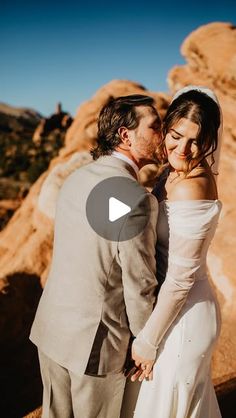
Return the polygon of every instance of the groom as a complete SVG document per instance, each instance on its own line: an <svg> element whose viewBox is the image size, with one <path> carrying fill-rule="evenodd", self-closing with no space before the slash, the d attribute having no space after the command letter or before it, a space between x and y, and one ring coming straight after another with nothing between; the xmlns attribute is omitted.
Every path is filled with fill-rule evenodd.
<svg viewBox="0 0 236 418"><path fill-rule="evenodd" d="M31 332L30 338L38 347L41 372L44 387L43 402L43 418L118 418L126 379L123 372L130 336L136 336L152 312L157 284L155 273L155 258L156 226L158 209L156 199L145 190L143 199L150 206L150 216L145 228L132 238L118 242L104 238L91 228L86 215L86 203L91 191L104 180L118 177L137 184L138 170L149 163L158 162L156 151L161 139L161 121L154 107L154 102L151 97L142 95L131 95L110 100L101 110L98 122L98 146L91 152L95 161L78 169L67 178L61 189L57 204L52 265L44 292L41 298ZM135 220L137 226L140 221L140 214L145 217L145 202L140 202L139 215ZM97 201L97 212L99 218L101 209Z"/></svg>

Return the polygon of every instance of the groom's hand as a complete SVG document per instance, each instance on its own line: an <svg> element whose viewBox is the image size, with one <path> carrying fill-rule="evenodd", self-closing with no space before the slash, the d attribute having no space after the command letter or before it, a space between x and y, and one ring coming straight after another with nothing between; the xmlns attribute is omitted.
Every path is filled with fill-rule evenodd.
<svg viewBox="0 0 236 418"><path fill-rule="evenodd" d="M152 370L154 362L153 360L148 360L141 357L136 354L133 348L132 349L132 357L135 362L135 365L140 368L138 370L135 374L132 375L131 380L132 381L136 381L137 379L140 381L144 380L145 378L151 380L152 380L153 374Z"/></svg>

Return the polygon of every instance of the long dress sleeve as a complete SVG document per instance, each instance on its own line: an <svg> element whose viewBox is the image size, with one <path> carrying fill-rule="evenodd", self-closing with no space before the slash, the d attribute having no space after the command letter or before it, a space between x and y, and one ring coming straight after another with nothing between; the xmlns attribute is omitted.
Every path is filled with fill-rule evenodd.
<svg viewBox="0 0 236 418"><path fill-rule="evenodd" d="M169 230L169 243L168 264L166 276L159 293L156 305L146 324L134 340L133 347L136 353L140 356L146 359L155 360L157 349L163 337L181 310L186 301L189 292L196 280L203 279L202 274L205 274L206 255L209 244L214 234L221 207L221 203L217 200L215 201L199 200L197 201L188 201L164 202L166 215L168 220Z"/></svg>

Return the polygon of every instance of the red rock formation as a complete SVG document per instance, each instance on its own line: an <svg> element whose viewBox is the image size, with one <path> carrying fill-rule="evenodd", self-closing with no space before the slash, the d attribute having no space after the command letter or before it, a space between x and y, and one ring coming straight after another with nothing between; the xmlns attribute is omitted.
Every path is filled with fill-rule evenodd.
<svg viewBox="0 0 236 418"><path fill-rule="evenodd" d="M43 118L38 125L33 135L33 142L38 145L40 145L43 139L44 138L49 136L52 132L56 130L60 133L65 133L65 132L73 122L73 118L66 112L63 112L62 109L61 103L56 104L56 109L54 114L47 118Z"/></svg>
<svg viewBox="0 0 236 418"><path fill-rule="evenodd" d="M22 203L20 199L10 200L11 199L7 199L5 200L0 200L0 230L2 230L14 212L20 207L21 203Z"/></svg>

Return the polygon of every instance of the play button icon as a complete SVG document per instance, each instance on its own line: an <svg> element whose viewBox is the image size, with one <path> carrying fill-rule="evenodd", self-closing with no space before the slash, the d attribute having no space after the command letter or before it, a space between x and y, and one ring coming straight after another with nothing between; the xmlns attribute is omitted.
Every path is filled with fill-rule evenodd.
<svg viewBox="0 0 236 418"><path fill-rule="evenodd" d="M113 197L109 198L109 221L113 222L122 217L131 211L131 207L127 205L119 200Z"/></svg>
<svg viewBox="0 0 236 418"><path fill-rule="evenodd" d="M88 196L86 203L86 216L91 228L101 237L113 241L123 241L131 239L140 233L146 226L149 219L150 211L150 207L148 193L145 188L141 186L138 182L128 177L115 176L106 179L96 184L93 188Z"/></svg>

